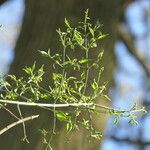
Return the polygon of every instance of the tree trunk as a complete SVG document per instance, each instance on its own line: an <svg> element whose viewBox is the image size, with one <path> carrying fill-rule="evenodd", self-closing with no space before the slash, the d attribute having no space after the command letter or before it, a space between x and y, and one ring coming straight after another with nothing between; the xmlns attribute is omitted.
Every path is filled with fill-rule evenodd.
<svg viewBox="0 0 150 150"><path fill-rule="evenodd" d="M84 16L84 12L88 7L90 11L90 15L92 22L96 22L98 18L104 26L103 28L104 32L111 34L101 43L105 50L105 54L103 59L105 68L106 67L103 80L110 80L113 76L109 73L112 72L113 64L113 52L112 48L114 39L115 31L115 21L116 9L118 5L118 1L102 0L43 0L26 0L25 4L26 4L24 19L21 32L15 49L15 59L9 72L18 76L22 75L22 67L31 65L36 60L38 65L44 63L48 70L50 64L45 59L41 59L38 54L36 50L46 50L51 48L52 52L59 52L58 48L59 49L56 31L57 28L62 26L65 17L69 19L67 20L72 20L73 23L77 22L81 16ZM39 119L31 121L30 123L27 123L27 134L30 141L30 144L23 143L19 140L22 136L22 129L21 124L18 128L13 129L4 135L0 137L0 145L3 149L12 150L40 150L44 149L43 145L41 141L41 135L38 131L38 129L47 128L52 128L52 114L48 114L50 113L39 109L22 108L25 116L32 114L40 114ZM53 142L54 150L98 150L100 147L99 141L89 143L87 139L86 140L87 135L85 131L75 133L70 143L65 143L65 136L63 131L57 136L55 136ZM96 126L103 127L105 120L103 116L97 116L96 122ZM0 114L1 120L8 120L12 121L11 117L10 119L4 112ZM43 86L50 82L46 80L47 73L45 77L45 82L43 82ZM63 126L59 125L60 132ZM3 123L7 124L8 122Z"/></svg>
<svg viewBox="0 0 150 150"><path fill-rule="evenodd" d="M5 0L0 0L0 5L1 5L5 2L7 1Z"/></svg>

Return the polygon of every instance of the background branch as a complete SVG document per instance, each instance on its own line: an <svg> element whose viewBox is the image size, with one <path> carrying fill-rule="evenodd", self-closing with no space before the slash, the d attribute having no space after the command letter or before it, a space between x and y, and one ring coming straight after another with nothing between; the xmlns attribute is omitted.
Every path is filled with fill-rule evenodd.
<svg viewBox="0 0 150 150"><path fill-rule="evenodd" d="M128 33L126 33L119 28L118 27L118 31L119 37L123 42L127 48L128 52L133 55L143 68L145 72L148 77L150 76L150 70L147 65L146 66L145 60L142 59L137 53L133 44L131 37Z"/></svg>

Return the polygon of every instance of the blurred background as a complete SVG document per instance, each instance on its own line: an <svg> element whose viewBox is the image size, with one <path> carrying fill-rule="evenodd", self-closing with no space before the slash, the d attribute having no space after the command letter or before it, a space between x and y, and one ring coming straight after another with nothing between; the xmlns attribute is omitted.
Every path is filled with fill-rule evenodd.
<svg viewBox="0 0 150 150"><path fill-rule="evenodd" d="M135 101L140 109L143 105L149 110L150 100L150 83L149 79L150 73L150 0L117 0L113 1L107 0L46 0L0 0L0 72L14 74L18 76L22 75L22 68L33 64L35 59L39 65L44 63L48 70L49 68L49 62L39 57L37 50L46 50L50 48L55 52L60 52L57 50L59 46L57 38L56 29L63 26L64 18L66 18L74 24L84 16L84 11L89 7L90 16L92 23L99 21L102 25L102 32L110 34L107 38L101 41L98 48L101 49L105 49L104 57L102 62L105 69L102 78L102 83L108 80L108 93L112 101L109 103L98 99L98 103L109 105L118 108L122 108L126 109L130 108ZM61 131L59 135L54 138L53 145L56 150L111 150L124 150L150 150L150 117L149 113L147 115L138 117L139 125L128 125L128 119L121 119L116 127L113 123L113 118L109 117L104 114L95 116L94 124L103 131L104 135L102 141L93 141L89 143L86 137L86 131L74 134L70 143L64 143L64 132L60 129L64 128L60 125L58 127ZM44 148L38 129L45 128L49 129L51 127L50 123L51 119L47 117L48 113L46 111L36 110L36 112L40 113L40 118L32 123L27 123L27 134L31 143L28 144L20 140L23 135L21 127L18 127L5 134L0 137L0 145L3 150L40 150ZM1 128L14 120L4 111L0 109L0 128ZM35 113L34 109L24 109L24 115ZM42 86L47 86L47 80L46 76ZM14 111L15 111L15 108L10 108Z"/></svg>

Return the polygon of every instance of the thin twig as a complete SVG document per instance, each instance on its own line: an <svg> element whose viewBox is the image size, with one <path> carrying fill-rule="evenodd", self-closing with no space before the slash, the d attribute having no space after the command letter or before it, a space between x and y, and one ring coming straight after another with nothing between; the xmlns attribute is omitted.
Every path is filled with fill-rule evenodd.
<svg viewBox="0 0 150 150"><path fill-rule="evenodd" d="M1 135L10 129L16 126L17 125L27 121L35 119L39 117L39 115L33 115L35 116L31 116L21 119L20 120L13 123L0 130L0 135Z"/></svg>
<svg viewBox="0 0 150 150"><path fill-rule="evenodd" d="M20 120L20 118L18 117L11 111L1 104L0 105L0 106L10 114L15 118L18 120Z"/></svg>
<svg viewBox="0 0 150 150"><path fill-rule="evenodd" d="M144 109L143 108L139 109L132 110L128 109L130 110L126 109L117 109L109 107L102 105L96 104L92 104L95 106L102 109L115 112L118 113L133 113L142 112Z"/></svg>
<svg viewBox="0 0 150 150"><path fill-rule="evenodd" d="M23 141L26 141L28 144L29 142L27 138L26 129L25 123L23 122L22 124L23 128L23 132L24 136ZM23 119L23 118L20 107L21 106L17 105L17 108L21 119Z"/></svg>

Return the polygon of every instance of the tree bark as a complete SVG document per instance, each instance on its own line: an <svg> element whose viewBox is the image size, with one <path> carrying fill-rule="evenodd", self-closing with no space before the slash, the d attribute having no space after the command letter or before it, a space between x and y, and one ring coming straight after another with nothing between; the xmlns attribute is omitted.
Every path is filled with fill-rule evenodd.
<svg viewBox="0 0 150 150"><path fill-rule="evenodd" d="M44 63L48 71L50 63L38 56L37 50L48 50L50 47L53 53L60 52L57 38L56 29L62 26L65 17L72 21L73 24L84 16L84 12L88 7L90 12L90 16L93 22L97 21L98 18L104 26L102 27L105 33L109 33L110 35L107 39L103 40L100 44L105 48L105 52L103 60L103 64L106 68L102 80L108 80L112 79L112 70L114 65L113 60L113 44L115 37L115 31L116 33L115 25L116 9L118 5L118 1L102 0L43 0L26 0L25 3L26 7L25 12L24 19L21 32L16 45L15 52L15 59L10 69L10 73L18 76L23 75L22 70L25 66L31 66L36 59L38 65L39 65ZM48 129L52 127L52 116L49 112L43 111L39 109L31 109L23 107L23 112L25 116L29 115L40 114L39 118L31 123L27 123L27 134L29 138L30 142L29 144L23 143L19 140L22 136L22 130L21 126L11 130L10 132L0 137L0 144L3 149L12 150L40 150L44 149L43 145L41 141L41 134L37 131L45 127ZM100 141L96 141L89 143L87 139L87 135L86 131L80 132L75 133L70 143L65 143L64 141L65 137L62 124L57 127L61 131L59 135L54 137L53 143L54 150L98 150L100 147ZM106 119L102 116L96 116L95 125L103 128ZM6 119L11 120L4 112L0 114L0 120ZM52 72L50 70L49 73L45 75L44 79L43 86L45 86L51 81L47 81L47 75ZM5 125L9 122L4 122Z"/></svg>

